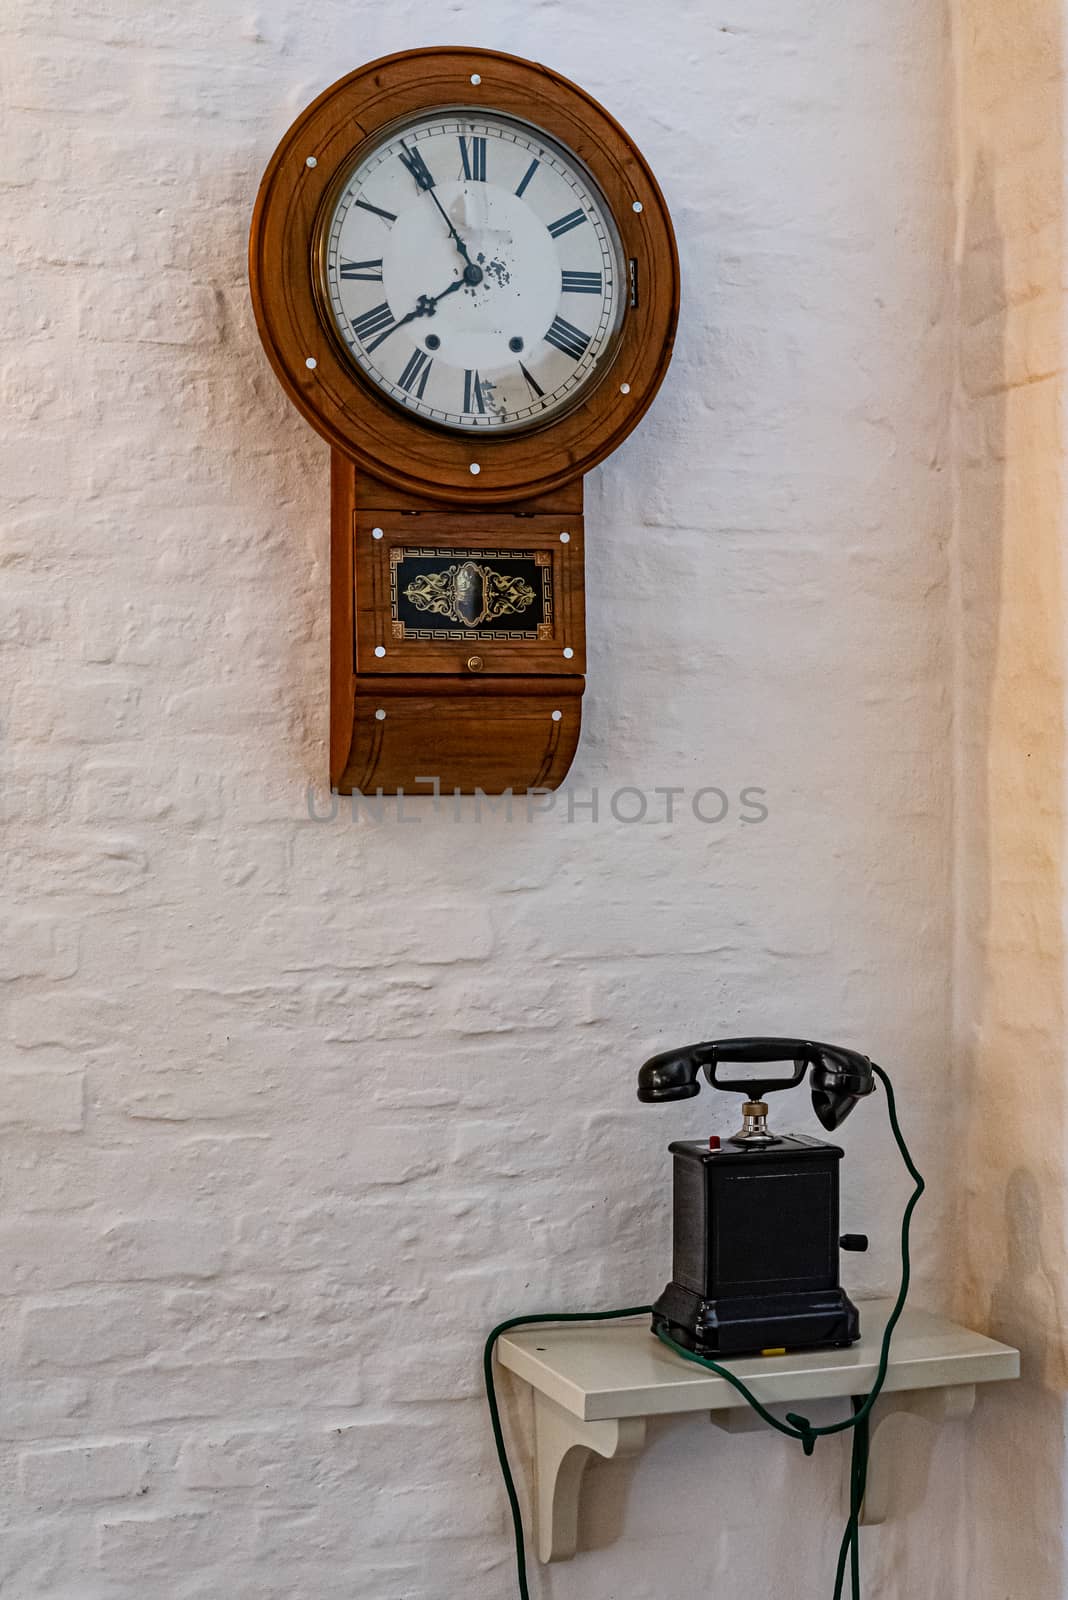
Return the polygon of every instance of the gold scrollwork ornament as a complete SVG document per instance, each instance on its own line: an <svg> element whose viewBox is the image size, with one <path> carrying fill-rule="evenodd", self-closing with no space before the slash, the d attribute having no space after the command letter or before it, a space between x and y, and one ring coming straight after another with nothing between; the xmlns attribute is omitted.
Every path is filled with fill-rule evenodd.
<svg viewBox="0 0 1068 1600"><path fill-rule="evenodd" d="M475 628L486 622L525 611L536 599L535 590L520 576L503 574L478 562L468 560L439 572L421 574L410 581L403 594L418 610L445 617L468 628Z"/></svg>

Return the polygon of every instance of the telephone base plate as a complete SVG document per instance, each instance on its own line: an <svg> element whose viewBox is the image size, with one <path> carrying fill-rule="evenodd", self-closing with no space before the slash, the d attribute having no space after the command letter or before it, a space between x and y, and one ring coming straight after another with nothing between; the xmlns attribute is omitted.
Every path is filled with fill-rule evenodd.
<svg viewBox="0 0 1068 1600"><path fill-rule="evenodd" d="M848 1347L860 1340L859 1312L841 1287L819 1291L705 1298L673 1280L666 1288L653 1308L653 1331L662 1332L682 1347L710 1359L776 1350L799 1350Z"/></svg>

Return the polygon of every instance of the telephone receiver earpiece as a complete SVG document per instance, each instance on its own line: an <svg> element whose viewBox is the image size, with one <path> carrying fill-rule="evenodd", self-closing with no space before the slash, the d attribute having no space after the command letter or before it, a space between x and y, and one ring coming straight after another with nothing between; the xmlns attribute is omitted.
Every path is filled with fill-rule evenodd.
<svg viewBox="0 0 1068 1600"><path fill-rule="evenodd" d="M854 1050L809 1040L769 1037L747 1037L708 1041L659 1053L645 1062L639 1072L637 1096L643 1103L657 1103L691 1098L700 1092L699 1074L703 1070L710 1085L723 1091L745 1093L751 1101L767 1093L798 1086L809 1070L813 1109L822 1126L832 1132L843 1123L860 1099L874 1091L875 1081L870 1059ZM772 1078L762 1075L744 1079L726 1080L716 1074L720 1063L765 1064L793 1061L793 1076Z"/></svg>

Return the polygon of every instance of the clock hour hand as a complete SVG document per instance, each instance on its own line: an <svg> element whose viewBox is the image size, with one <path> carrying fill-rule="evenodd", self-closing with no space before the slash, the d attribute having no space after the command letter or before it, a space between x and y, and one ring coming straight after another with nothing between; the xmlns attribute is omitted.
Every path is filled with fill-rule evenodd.
<svg viewBox="0 0 1068 1600"><path fill-rule="evenodd" d="M435 312L438 303L449 295L464 287L466 279L461 275L447 289L435 296L419 295L415 308L383 331L375 341L375 348L398 329L424 316L432 316Z"/></svg>
<svg viewBox="0 0 1068 1600"><path fill-rule="evenodd" d="M427 303L431 315L439 301L463 287L467 281L465 274L453 282L446 290L427 300L427 296L420 298Z"/></svg>

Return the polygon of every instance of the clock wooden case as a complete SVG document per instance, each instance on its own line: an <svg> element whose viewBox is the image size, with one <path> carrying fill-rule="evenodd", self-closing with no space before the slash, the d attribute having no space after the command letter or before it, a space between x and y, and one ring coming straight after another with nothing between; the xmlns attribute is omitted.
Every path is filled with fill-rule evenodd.
<svg viewBox="0 0 1068 1600"><path fill-rule="evenodd" d="M321 94L291 126L268 165L256 203L250 239L250 287L260 336L285 393L332 447L330 777L339 791L425 792L429 781L464 792L557 787L578 746L585 672L583 476L623 442L649 406L668 366L677 318L680 273L671 222L657 183L628 135L588 94L542 66L486 50L437 48L396 54L358 69Z"/></svg>

